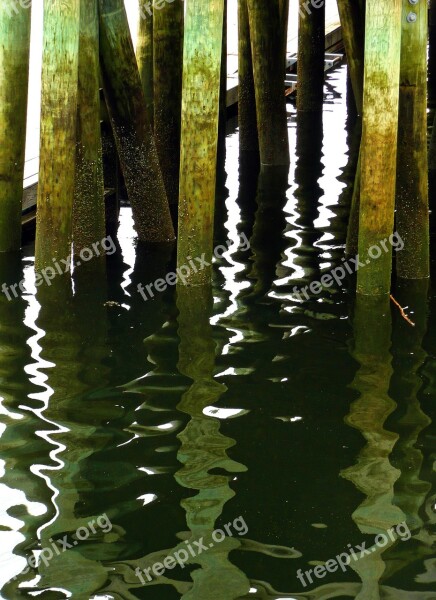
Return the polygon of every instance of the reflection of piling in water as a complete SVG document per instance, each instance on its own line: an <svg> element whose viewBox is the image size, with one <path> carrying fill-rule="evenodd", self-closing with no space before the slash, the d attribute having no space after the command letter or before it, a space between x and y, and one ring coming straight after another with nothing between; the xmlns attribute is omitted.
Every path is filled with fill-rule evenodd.
<svg viewBox="0 0 436 600"><path fill-rule="evenodd" d="M194 381L185 393L177 409L190 415L191 419L184 430L178 436L181 442L178 456L183 465L176 475L177 482L184 487L199 491L196 495L184 499L182 504L187 514L187 523L191 533L190 542L203 538L213 544L211 537L224 506L235 495L229 485L231 474L246 470L244 466L227 457L227 449L234 445L234 441L221 434L219 420L204 413L206 407L214 406L226 388L214 380L215 346L209 321L212 302L211 289L207 287L187 288L179 285L177 303L179 311L179 370ZM245 575L228 560L228 552L239 547L241 542L231 536L190 561L201 566L193 572L194 587L182 597L190 600L206 598L224 600L236 599L249 591L250 585Z"/></svg>
<svg viewBox="0 0 436 600"><path fill-rule="evenodd" d="M399 436L385 428L385 421L397 406L389 394L389 386L392 373L392 358L390 351L391 324L389 298L376 298L357 296L354 319L354 356L361 365L351 386L359 392L360 397L354 401L346 418L347 424L358 429L366 440L366 446L360 451L357 464L342 471L342 476L351 481L367 497L353 514L353 519L363 534L385 534L389 528L405 521L405 515L394 503L394 486L400 475L400 471L393 467L390 461L392 450ZM389 538L386 546L375 546L376 550L350 565L362 578L362 588L356 597L360 600L376 600L380 599L379 582L385 570L385 565L382 555L386 548L392 545L393 541Z"/></svg>

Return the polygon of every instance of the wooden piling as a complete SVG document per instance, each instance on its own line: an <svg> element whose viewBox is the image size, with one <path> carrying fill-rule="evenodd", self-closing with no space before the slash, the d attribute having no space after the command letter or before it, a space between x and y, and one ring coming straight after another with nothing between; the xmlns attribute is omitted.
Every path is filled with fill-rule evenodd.
<svg viewBox="0 0 436 600"><path fill-rule="evenodd" d="M284 72L282 58L282 49L281 36L277 34L280 30L280 17L279 0L271 0L267 2L256 0L247 0L249 18L255 89L257 118L259 137L260 157L262 165L286 165L290 163L287 123L287 116L284 89Z"/></svg>
<svg viewBox="0 0 436 600"><path fill-rule="evenodd" d="M379 257L373 258L368 254L373 245L379 248L382 240L387 240L393 231L396 172L398 115L398 89L400 61L402 0L391 0L389 4L375 0L366 0L365 60L364 78L363 123L361 158L361 183L358 255L363 265L357 272L357 292L368 295L381 295L389 293L391 281L392 246L386 241L386 252L383 248Z"/></svg>
<svg viewBox="0 0 436 600"><path fill-rule="evenodd" d="M105 97L117 146L129 198L131 203L135 227L139 241L150 242L160 242L174 240L174 232L156 147L150 123L145 110L145 100L137 65L123 0L98 0L100 15L100 59Z"/></svg>
<svg viewBox="0 0 436 600"><path fill-rule="evenodd" d="M398 276L407 279L420 279L429 277L429 216L428 193L427 119L427 0L418 0L417 4L411 5L409 0L403 0L399 112L396 211L396 228L404 243L404 249L397 254L396 269Z"/></svg>
<svg viewBox="0 0 436 600"><path fill-rule="evenodd" d="M155 4L153 12L153 50L154 72L154 129L156 144L168 199L172 211L175 217L177 212L179 182L181 111L183 47L184 5L183 0L173 0L173 3L166 3L158 9L159 4Z"/></svg>
<svg viewBox="0 0 436 600"><path fill-rule="evenodd" d="M139 0L139 15L136 50L136 55L145 101L147 115L150 121L151 127L154 128L154 70L153 47L153 4L146 0Z"/></svg>
<svg viewBox="0 0 436 600"><path fill-rule="evenodd" d="M18 4L3 0L0 5L0 137L0 252L17 251L21 245L21 221L26 134L26 127L31 14L30 7L24 7Z"/></svg>
<svg viewBox="0 0 436 600"><path fill-rule="evenodd" d="M99 62L99 25L97 0L81 0L80 15L79 62L78 91L77 132L76 165L76 177L73 213L73 252L77 256L83 248L91 248L93 243L97 242L105 237L105 217L102 150L100 123Z"/></svg>
<svg viewBox="0 0 436 600"><path fill-rule="evenodd" d="M364 39L365 25L364 12L359 3L354 0L337 0L338 8L342 30L342 34L346 53L348 66L353 90L356 107L359 115L362 115L363 89L364 53Z"/></svg>
<svg viewBox="0 0 436 600"><path fill-rule="evenodd" d="M239 134L239 142L240 154L248 153L254 156L258 156L259 152L258 130L257 126L256 105L250 31L248 13L247 0L238 0L238 75L239 79L238 94L238 112Z"/></svg>
<svg viewBox="0 0 436 600"><path fill-rule="evenodd" d="M323 103L324 75L325 40L325 3L323 2L319 7L309 6L306 0L300 0L299 7L298 50L297 72L298 76L297 101L297 112L306 112L322 111Z"/></svg>
<svg viewBox="0 0 436 600"><path fill-rule="evenodd" d="M191 269L186 282L193 284L198 284L210 281L212 257L218 130L224 0L190 0L187 5L183 65L182 122L181 145L179 215L178 266L188 265L189 258L204 257L209 264L200 270Z"/></svg>
<svg viewBox="0 0 436 600"><path fill-rule="evenodd" d="M75 171L76 132L78 85L78 61L80 18L80 0L71 0L67 3L63 0L45 0L44 5L44 22L41 111L40 157L35 255L35 264L37 271L53 265L53 259L68 259L71 251L72 219Z"/></svg>
<svg viewBox="0 0 436 600"><path fill-rule="evenodd" d="M436 107L436 0L430 0L429 9L429 17L428 36L429 40L428 65L428 103L430 107Z"/></svg>

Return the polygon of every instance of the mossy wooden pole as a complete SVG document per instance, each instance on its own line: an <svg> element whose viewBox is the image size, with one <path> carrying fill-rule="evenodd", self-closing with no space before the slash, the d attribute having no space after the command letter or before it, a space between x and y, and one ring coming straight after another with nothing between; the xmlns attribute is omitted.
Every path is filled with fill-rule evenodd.
<svg viewBox="0 0 436 600"><path fill-rule="evenodd" d="M141 80L145 99L146 111L152 127L154 126L154 72L153 49L153 5L147 0L139 0L139 15L136 56Z"/></svg>
<svg viewBox="0 0 436 600"><path fill-rule="evenodd" d="M397 230L404 242L404 249L397 255L396 270L399 277L410 279L420 279L429 277L429 228L427 130L427 49L428 13L426 0L418 0L417 4L411 5L409 0L403 0L399 114L396 210L396 224Z"/></svg>
<svg viewBox="0 0 436 600"><path fill-rule="evenodd" d="M178 266L186 265L188 257L204 257L208 263L212 262L215 193L218 131L224 0L189 0L186 13L183 69L182 120L180 179L179 215ZM211 264L196 272L192 268L188 280L191 284L200 284L210 281L211 273Z"/></svg>
<svg viewBox="0 0 436 600"><path fill-rule="evenodd" d="M105 217L102 150L100 123L99 62L99 26L97 0L81 0L80 16L78 109L77 115L76 179L73 212L73 251L77 256L83 248L91 248L93 243L103 239L105 235Z"/></svg>
<svg viewBox="0 0 436 600"><path fill-rule="evenodd" d="M364 15L358 3L354 0L337 0L338 8L342 30L342 34L353 91L358 114L362 115L363 89L364 51L364 40L365 24Z"/></svg>
<svg viewBox="0 0 436 600"><path fill-rule="evenodd" d="M139 241L150 242L161 242L174 240L174 231L152 129L146 114L144 96L123 0L98 0L100 12L100 59L104 91L129 198L131 203L135 227Z"/></svg>
<svg viewBox="0 0 436 600"><path fill-rule="evenodd" d="M262 165L287 165L290 161L287 125L287 117L284 90L284 71L282 57L282 46L280 33L280 19L279 0L247 0L249 18L255 88L257 117L259 137L260 157Z"/></svg>
<svg viewBox="0 0 436 600"><path fill-rule="evenodd" d="M241 154L248 153L258 156L259 148L254 81L250 31L248 13L247 0L238 0L238 74L239 78L238 95L239 148Z"/></svg>
<svg viewBox="0 0 436 600"><path fill-rule="evenodd" d="M396 172L398 116L398 87L400 63L402 0L390 0L389 4L378 0L367 0L366 8L365 57L364 79L363 124L361 155L361 181L359 235L358 249L360 261L365 264L357 272L357 292L367 295L381 295L389 293L391 282L392 246L387 242L386 248L377 259L371 259L368 253L372 246L380 246L380 242L393 233Z"/></svg>
<svg viewBox="0 0 436 600"><path fill-rule="evenodd" d="M297 91L297 112L308 112L321 111L323 106L324 72L325 42L325 3L320 4L319 9L308 5L307 0L299 0L298 54L297 67L298 84Z"/></svg>
<svg viewBox="0 0 436 600"><path fill-rule="evenodd" d="M428 30L429 36L429 47L428 70L428 100L429 106L434 107L436 106L436 0L430 0L429 9L429 25Z"/></svg>
<svg viewBox="0 0 436 600"><path fill-rule="evenodd" d="M183 50L184 0L173 0L173 3L165 3L160 9L157 2L153 10L153 50L154 72L154 131L159 158L169 203L173 213L177 213L179 182L181 115L182 74Z"/></svg>
<svg viewBox="0 0 436 600"><path fill-rule="evenodd" d="M44 24L42 78L41 109L40 158L37 210L35 264L37 271L53 265L53 259L67 259L71 252L72 218L75 177L76 132L78 85L78 68L80 13L80 0L44 0Z"/></svg>
<svg viewBox="0 0 436 600"><path fill-rule="evenodd" d="M21 247L21 222L26 134L26 125L29 69L30 32L31 14L30 8L4 0L0 4L0 170L0 252L15 251Z"/></svg>

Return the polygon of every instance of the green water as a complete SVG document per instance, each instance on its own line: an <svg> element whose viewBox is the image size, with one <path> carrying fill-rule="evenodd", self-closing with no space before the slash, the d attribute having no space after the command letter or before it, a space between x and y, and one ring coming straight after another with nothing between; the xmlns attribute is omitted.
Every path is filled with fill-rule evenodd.
<svg viewBox="0 0 436 600"><path fill-rule="evenodd" d="M33 598L199 600L357 598L361 600L436 600L436 560L434 551L436 512L434 475L436 436L432 423L436 385L436 297L432 285L395 285L394 294L416 325L412 327L389 304L354 304L352 277L300 302L291 295L294 286L303 287L342 263L351 183L349 162L355 160L352 123L347 120L344 67L328 77L323 125L313 117L298 123L290 106L289 131L293 160L290 172L263 173L258 181L252 165L243 163L239 174L236 127L229 122L226 163L218 181L216 243L231 246L215 263L213 289L171 288L144 302L136 286L156 281L174 269L174 249L135 247L129 208L122 209L118 248L107 261L107 280L90 262L90 272L77 269L72 290L62 277L35 292L32 283L32 247L25 248L25 257L3 261L0 281L10 284L25 279L26 292L9 302L0 295L0 596L5 599ZM350 566L313 571L351 549ZM166 560L178 552L183 568ZM249 251L239 238L250 240ZM162 571L156 563L172 565Z"/></svg>

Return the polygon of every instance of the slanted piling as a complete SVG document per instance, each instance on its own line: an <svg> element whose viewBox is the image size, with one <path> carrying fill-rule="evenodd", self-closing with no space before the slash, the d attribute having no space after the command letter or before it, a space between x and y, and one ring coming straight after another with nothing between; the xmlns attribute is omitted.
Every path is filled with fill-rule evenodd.
<svg viewBox="0 0 436 600"><path fill-rule="evenodd" d="M364 266L359 268L357 276L357 292L368 295L381 295L389 293L391 282L392 245L385 241L386 249L382 248L380 255L375 258L368 253L380 254L370 249L374 246L381 248L381 240L387 240L393 231L396 173L398 114L398 89L400 61L402 0L391 0L389 4L375 0L367 0L366 8L365 57L363 111L363 125L361 155L361 179L359 237L359 257Z"/></svg>
<svg viewBox="0 0 436 600"><path fill-rule="evenodd" d="M187 280L190 284L198 284L210 281L212 256L217 153L217 143L218 131L224 0L190 0L187 5L183 65L182 123L181 146L179 215L178 266L188 265L189 258L204 258L208 264L196 271L191 268Z"/></svg>
<svg viewBox="0 0 436 600"><path fill-rule="evenodd" d="M365 23L364 12L359 3L354 0L337 0L338 8L342 30L342 34L347 58L347 63L350 75L354 96L356 106L358 114L362 115L363 89L364 53L364 41Z"/></svg>
<svg viewBox="0 0 436 600"><path fill-rule="evenodd" d="M156 4L153 11L153 50L154 72L154 129L156 144L168 199L172 211L175 216L177 212L179 184L180 144L183 46L184 8L184 0L173 0L172 4L167 2L160 10Z"/></svg>
<svg viewBox="0 0 436 600"><path fill-rule="evenodd" d="M309 6L306 0L300 0L299 9L298 49L297 72L298 76L297 99L297 112L310 112L321 111L323 106L324 72L325 40L325 1L319 7Z"/></svg>
<svg viewBox="0 0 436 600"><path fill-rule="evenodd" d="M99 0L100 20L100 59L104 91L122 169L132 210L135 227L139 241L150 242L160 242L174 240L174 231L152 129L145 110L145 100L123 0Z"/></svg>
<svg viewBox="0 0 436 600"><path fill-rule="evenodd" d="M100 119L99 66L99 28L98 9L96 0L81 0L80 19L78 98L77 125L76 178L73 212L73 254L78 255L83 248L91 248L93 243L97 242L105 237L105 217L102 150Z"/></svg>
<svg viewBox="0 0 436 600"><path fill-rule="evenodd" d="M282 57L282 38L280 34L280 15L279 0L271 0L267 2L260 2L256 0L247 0L249 18L256 102L257 118L259 137L260 157L262 165L286 165L290 163L287 123L287 116L284 89L284 71Z"/></svg>
<svg viewBox="0 0 436 600"><path fill-rule="evenodd" d="M44 2L44 24L42 78L41 110L40 160L37 208L37 216L35 258L35 265L38 270L48 267L53 267L53 259L67 259L71 251L72 216L75 176L76 130L78 86L78 64L80 17L80 0L53 0Z"/></svg>
<svg viewBox="0 0 436 600"><path fill-rule="evenodd" d="M137 61L145 99L145 103L147 115L153 129L154 123L154 71L153 48L153 4L146 0L139 0L139 17L137 37L136 54Z"/></svg>
<svg viewBox="0 0 436 600"><path fill-rule="evenodd" d="M428 103L430 107L436 107L436 0L430 0L429 9L429 13L428 36L429 40L428 65Z"/></svg>
<svg viewBox="0 0 436 600"><path fill-rule="evenodd" d="M404 242L404 249L397 254L396 269L398 276L407 279L420 279L429 277L429 226L428 183L427 130L427 4L426 0L420 0L412 6L408 0L403 0L399 114L396 210L396 224L397 230Z"/></svg>
<svg viewBox="0 0 436 600"><path fill-rule="evenodd" d="M3 0L0 5L0 137L0 252L15 251L21 247L21 221L26 134L26 128L31 14L30 8Z"/></svg>

